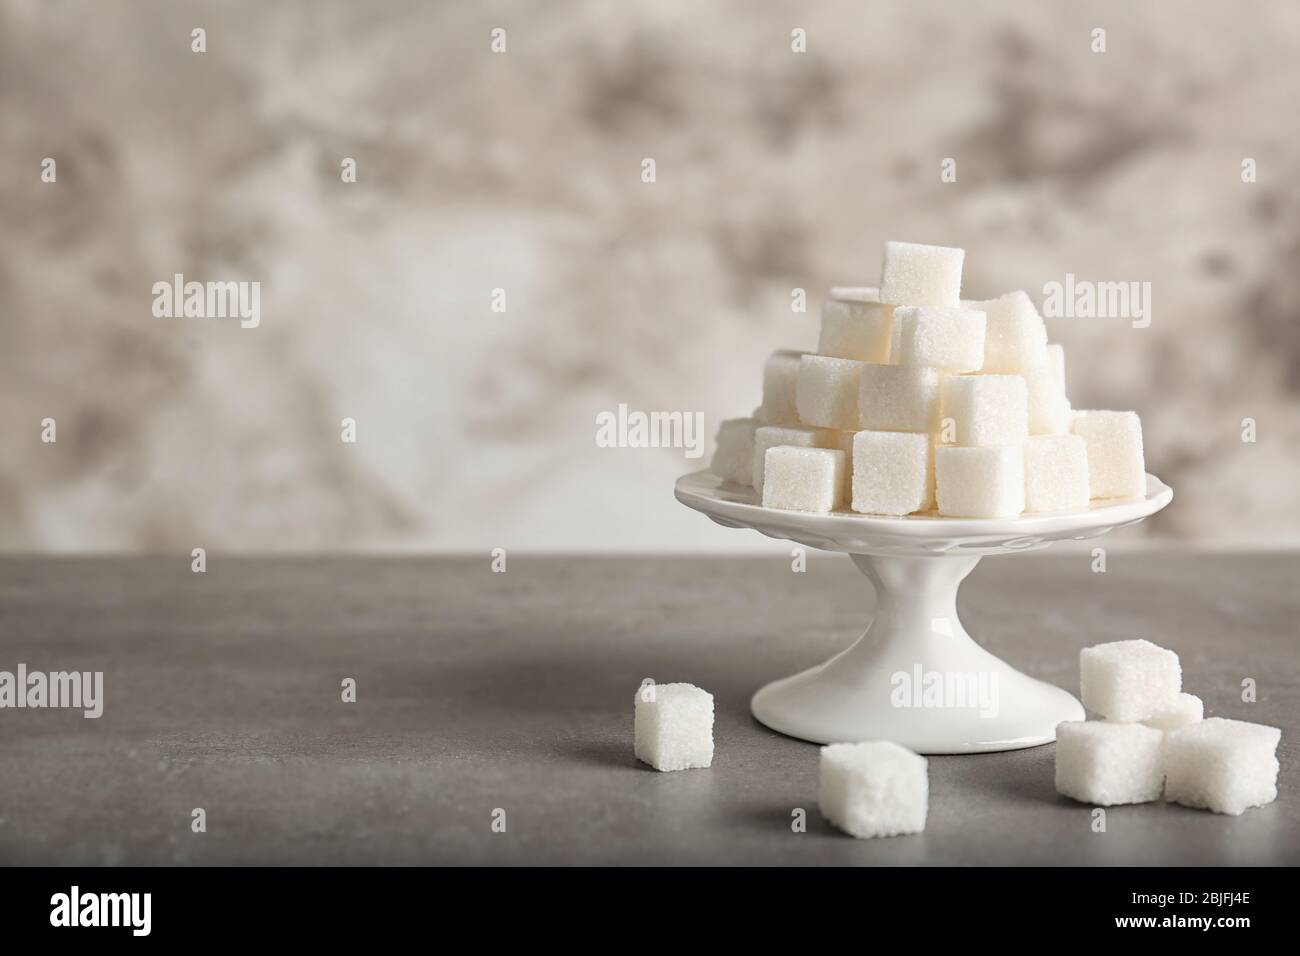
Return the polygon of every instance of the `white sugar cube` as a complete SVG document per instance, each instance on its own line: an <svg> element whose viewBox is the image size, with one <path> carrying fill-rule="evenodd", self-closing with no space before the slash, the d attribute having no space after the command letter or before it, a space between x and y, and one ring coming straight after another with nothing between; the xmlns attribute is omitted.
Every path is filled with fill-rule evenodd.
<svg viewBox="0 0 1300 956"><path fill-rule="evenodd" d="M942 432L944 440L961 446L976 447L1023 445L1028 436L1028 408L1027 389L1024 379L1015 375L980 375L949 376L942 384L942 419L951 421L951 429L945 420Z"/></svg>
<svg viewBox="0 0 1300 956"><path fill-rule="evenodd" d="M1180 692L1173 707L1143 721L1144 725L1163 731L1173 731L1202 720L1204 715L1203 701L1198 696Z"/></svg>
<svg viewBox="0 0 1300 956"><path fill-rule="evenodd" d="M900 306L895 309L894 320L899 330L895 337L896 351L890 361L901 366L941 368L956 371L973 371L981 368L984 354L985 318L983 312L954 307Z"/></svg>
<svg viewBox="0 0 1300 956"><path fill-rule="evenodd" d="M1136 412L1090 410L1075 413L1072 428L1074 434L1082 436L1086 440L1089 469L1090 491L1093 498L1142 498L1145 494L1145 468L1141 424Z"/></svg>
<svg viewBox="0 0 1300 956"><path fill-rule="evenodd" d="M1166 778L1165 797L1169 801L1231 815L1239 815L1249 808L1267 804L1276 800L1279 766L1276 750L1280 740L1280 729L1270 726L1220 718L1209 718L1163 735Z"/></svg>
<svg viewBox="0 0 1300 956"><path fill-rule="evenodd" d="M1043 321L1029 296L1023 291L1013 291L993 300L964 302L963 306L982 311L986 314L985 350L981 370L991 374L1021 374L1025 369L1049 366L1046 329Z"/></svg>
<svg viewBox="0 0 1300 956"><path fill-rule="evenodd" d="M818 513L826 513L843 507L848 464L845 453L839 449L811 448L792 446L776 446L766 450L762 496L762 505L767 508Z"/></svg>
<svg viewBox="0 0 1300 956"><path fill-rule="evenodd" d="M926 759L899 745L884 741L858 743L839 743L820 748L819 803L822 813L830 823L852 836L861 838L882 837L923 832L928 808L928 776Z"/></svg>
<svg viewBox="0 0 1300 956"><path fill-rule="evenodd" d="M756 415L762 425L798 425L799 421L795 403L797 378L801 359L806 352L785 349L773 352L765 363L763 379L763 397L760 413Z"/></svg>
<svg viewBox="0 0 1300 956"><path fill-rule="evenodd" d="M1022 447L978 447L938 446L935 451L936 498L939 514L952 517L991 518L1016 517L1024 510L1025 494L1024 456Z"/></svg>
<svg viewBox="0 0 1300 956"><path fill-rule="evenodd" d="M882 431L931 432L938 430L940 422L941 396L940 387L949 374L941 369L872 364L866 364L861 371L859 402L859 421L863 428Z"/></svg>
<svg viewBox="0 0 1300 956"><path fill-rule="evenodd" d="M636 691L634 710L634 752L638 759L661 771L671 771L710 767L714 750L713 737L714 703L712 695L700 688L688 683L647 684Z"/></svg>
<svg viewBox="0 0 1300 956"><path fill-rule="evenodd" d="M858 427L858 404L861 372L864 363L852 360L806 354L801 360L796 389L796 409L803 425L852 431Z"/></svg>
<svg viewBox="0 0 1300 956"><path fill-rule="evenodd" d="M1029 437L1024 447L1025 465L1025 511L1032 513L1067 512L1086 511L1090 504L1086 443L1077 435L1041 435Z"/></svg>
<svg viewBox="0 0 1300 956"><path fill-rule="evenodd" d="M1025 381L1027 391L1029 435L1068 434L1071 430L1072 412L1064 388L1050 364L1036 368L1026 369L1019 374Z"/></svg>
<svg viewBox="0 0 1300 956"><path fill-rule="evenodd" d="M744 486L753 485L754 441L757 424L753 418L725 419L720 423L717 435L715 451L710 466L710 471L724 480Z"/></svg>
<svg viewBox="0 0 1300 956"><path fill-rule="evenodd" d="M959 304L964 249L890 241L884 244L880 298L882 302L897 305L938 306L955 306Z"/></svg>
<svg viewBox="0 0 1300 956"><path fill-rule="evenodd" d="M1142 639L1105 643L1082 649L1080 653L1081 699L1085 708L1109 720L1124 722L1143 721L1175 707L1181 688L1181 669L1178 657L1174 652Z"/></svg>
<svg viewBox="0 0 1300 956"><path fill-rule="evenodd" d="M818 351L821 355L874 363L888 363L890 355L893 307L875 301L830 299L823 305Z"/></svg>
<svg viewBox="0 0 1300 956"><path fill-rule="evenodd" d="M806 447L828 447L827 434L824 430L801 427L773 426L759 426L755 432L752 471L752 482L757 496L761 503L764 483L765 463L766 451L772 447L783 445Z"/></svg>
<svg viewBox="0 0 1300 956"><path fill-rule="evenodd" d="M1084 803L1103 806L1149 802L1160 799L1164 781L1162 750L1164 734L1141 724L1094 721L1077 721L1058 724L1055 758L1055 785L1059 793Z"/></svg>
<svg viewBox="0 0 1300 956"><path fill-rule="evenodd" d="M1048 344L1046 348L1049 366L1053 371L1063 390L1065 389L1065 356L1063 344Z"/></svg>
<svg viewBox="0 0 1300 956"><path fill-rule="evenodd" d="M933 483L933 447L929 434L864 430L857 433L853 442L852 465L852 510L861 513L904 516L932 507Z"/></svg>

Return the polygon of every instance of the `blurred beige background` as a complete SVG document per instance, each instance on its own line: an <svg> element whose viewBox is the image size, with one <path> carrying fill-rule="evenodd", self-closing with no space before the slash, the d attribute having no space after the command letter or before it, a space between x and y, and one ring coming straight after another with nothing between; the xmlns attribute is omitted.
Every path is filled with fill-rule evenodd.
<svg viewBox="0 0 1300 956"><path fill-rule="evenodd" d="M776 346L814 347L821 293L833 283L875 284L886 237L966 247L965 295L978 298L1076 277L1153 283L1153 325L1135 330L1124 320L1049 319L1051 337L1066 344L1069 390L1076 407L1136 408L1144 418L1148 466L1176 488L1175 504L1140 533L1209 545L1294 546L1300 538L1300 141L1294 123L1300 79L1300 5L1274 2L757 4L753 3L0 3L0 548L11 551L387 549L747 549L780 547L752 533L722 530L672 501L674 477L701 466L676 451L596 448L594 415L617 407L704 412L708 428L757 404L762 357ZM262 326L153 317L151 285L180 271L189 279L261 281ZM793 287L809 290L809 313L790 311ZM341 418L357 419L358 443L340 442ZM207 53L190 52L192 28L207 29ZM1092 28L1107 29L1107 53L1090 52ZM1258 183L1242 184L1242 158L1258 161ZM958 182L939 181L943 158L957 159ZM39 441L44 417L57 419L58 442ZM506 28L506 53L489 51L492 28ZM57 159L57 183L40 182L43 158ZM657 183L641 183L642 158L657 160ZM356 158L358 182L341 182L342 158ZM1258 443L1240 441L1245 416L1257 420ZM790 51L793 28L807 31L807 54ZM493 288L507 290L507 312L491 311Z"/></svg>

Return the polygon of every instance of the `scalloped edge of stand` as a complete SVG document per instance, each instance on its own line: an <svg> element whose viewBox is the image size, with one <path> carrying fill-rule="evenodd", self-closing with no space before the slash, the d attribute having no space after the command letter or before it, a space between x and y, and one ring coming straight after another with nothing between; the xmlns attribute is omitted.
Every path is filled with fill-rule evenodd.
<svg viewBox="0 0 1300 956"><path fill-rule="evenodd" d="M935 515L879 516L840 511L824 514L769 509L753 502L754 489L726 483L705 469L679 478L674 488L677 500L725 527L749 528L773 538L790 540L823 550L851 553L894 553L939 554L946 552L994 554L1033 550L1059 540L1092 538L1144 519L1166 507L1174 497L1172 489L1155 476L1147 473L1145 498L1100 501L1084 512L1024 515L1003 519L949 518Z"/></svg>

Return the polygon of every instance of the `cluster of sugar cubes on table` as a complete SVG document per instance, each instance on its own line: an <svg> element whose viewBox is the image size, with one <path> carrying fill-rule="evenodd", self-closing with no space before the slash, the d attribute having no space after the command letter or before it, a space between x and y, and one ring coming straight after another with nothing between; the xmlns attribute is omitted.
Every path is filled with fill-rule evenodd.
<svg viewBox="0 0 1300 956"><path fill-rule="evenodd" d="M1140 421L1134 412L1073 411L1065 394L1063 346L1048 343L1045 324L1029 295L1018 290L987 301L961 300L963 249L900 242L885 243L879 287L835 287L824 306L816 353L784 349L771 354L764 367L762 401L751 417L722 422L711 471L726 482L753 487L756 500L766 507L812 512L850 511L878 515L936 514L947 517L990 518L1087 510L1090 500L1141 497L1146 489Z"/></svg>
<svg viewBox="0 0 1300 956"><path fill-rule="evenodd" d="M1127 640L1084 648L1080 655L1081 695L1085 708L1102 719L1065 722L1057 727L1055 779L1058 792L1079 801L1103 806L1149 802L1160 799L1232 815L1276 800L1279 765L1276 753L1281 730L1266 725L1222 718L1204 718L1202 700L1182 691L1182 669L1176 653L1144 640Z"/></svg>

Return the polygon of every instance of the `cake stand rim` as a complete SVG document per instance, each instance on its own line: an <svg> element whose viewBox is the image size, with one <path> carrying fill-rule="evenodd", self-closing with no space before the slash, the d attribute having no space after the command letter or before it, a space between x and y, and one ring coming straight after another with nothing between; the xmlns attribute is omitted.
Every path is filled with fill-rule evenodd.
<svg viewBox="0 0 1300 956"><path fill-rule="evenodd" d="M717 492L727 486L737 495L745 489L724 483L705 468L677 478L674 495L681 504L731 526L750 528L772 537L791 538L790 532L812 536L837 545L835 549L819 545L824 550L842 550L854 554L861 534L879 535L881 541L893 540L912 545L928 542L958 542L1003 537L1010 541L1033 539L1033 547L1072 537L1090 537L1147 518L1165 508L1173 499L1173 489L1154 474L1146 473L1146 495L1142 498L1111 500L1080 512L1037 514L1025 514L1012 518L956 518L933 516L885 516L838 512L824 514L772 509L748 502L718 497ZM837 539L853 538L851 547L839 543Z"/></svg>

